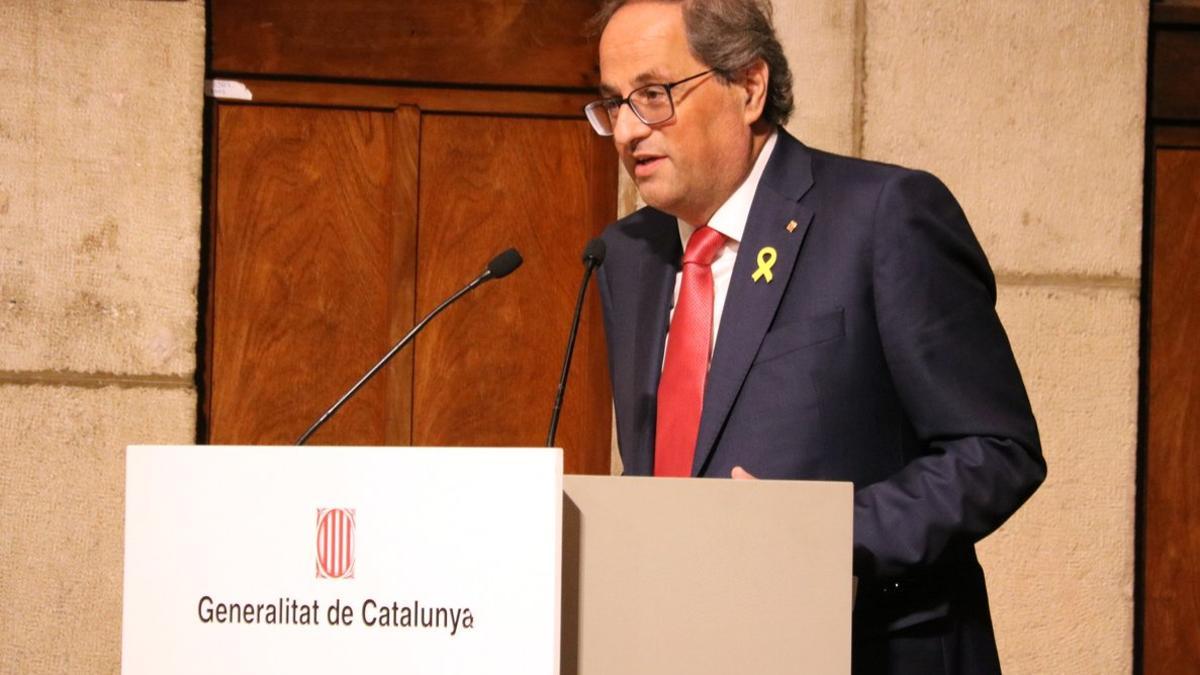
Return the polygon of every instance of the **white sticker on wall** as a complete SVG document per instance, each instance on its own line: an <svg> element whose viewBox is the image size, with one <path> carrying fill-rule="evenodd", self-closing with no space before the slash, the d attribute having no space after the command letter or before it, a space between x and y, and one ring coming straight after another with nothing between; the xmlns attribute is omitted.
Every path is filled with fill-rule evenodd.
<svg viewBox="0 0 1200 675"><path fill-rule="evenodd" d="M252 93L243 83L233 80L216 79L205 81L205 94L210 97L219 99L232 100L242 100L249 101L253 99Z"/></svg>

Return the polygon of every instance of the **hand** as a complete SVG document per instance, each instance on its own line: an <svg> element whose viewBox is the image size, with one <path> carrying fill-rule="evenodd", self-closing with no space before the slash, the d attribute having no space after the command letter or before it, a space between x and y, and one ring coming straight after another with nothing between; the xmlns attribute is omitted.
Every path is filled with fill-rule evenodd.
<svg viewBox="0 0 1200 675"><path fill-rule="evenodd" d="M731 472L731 478L737 480L753 480L757 478L748 472L740 466L735 466Z"/></svg>

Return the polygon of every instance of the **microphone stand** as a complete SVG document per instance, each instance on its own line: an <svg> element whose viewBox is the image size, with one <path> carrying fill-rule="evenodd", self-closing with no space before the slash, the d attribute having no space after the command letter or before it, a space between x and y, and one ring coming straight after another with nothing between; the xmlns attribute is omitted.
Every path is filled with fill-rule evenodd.
<svg viewBox="0 0 1200 675"><path fill-rule="evenodd" d="M592 271L601 264L605 256L605 248L603 240L598 238L592 240L585 249L583 260L585 268L582 282L580 286L575 307L565 355L551 417L546 443L546 447L553 447L566 388L585 296Z"/></svg>
<svg viewBox="0 0 1200 675"><path fill-rule="evenodd" d="M300 436L294 445L303 446L315 432L325 424L330 417L334 414L363 386L421 331L428 322L464 295L488 280L505 276L521 264L521 258L515 249L509 249L491 261L486 270L427 314L340 398L326 411Z"/></svg>

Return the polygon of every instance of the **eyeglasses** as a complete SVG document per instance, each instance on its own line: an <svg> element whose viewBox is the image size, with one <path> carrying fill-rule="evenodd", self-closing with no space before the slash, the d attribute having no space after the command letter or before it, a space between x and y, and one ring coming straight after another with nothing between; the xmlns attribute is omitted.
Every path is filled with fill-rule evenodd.
<svg viewBox="0 0 1200 675"><path fill-rule="evenodd" d="M674 87L716 71L710 69L677 81L664 84L651 84L635 89L625 98L613 97L594 101L585 106L584 111L594 131L601 136L613 136L617 116L622 105L628 103L631 110L643 124L651 126L669 121L675 113L671 92Z"/></svg>

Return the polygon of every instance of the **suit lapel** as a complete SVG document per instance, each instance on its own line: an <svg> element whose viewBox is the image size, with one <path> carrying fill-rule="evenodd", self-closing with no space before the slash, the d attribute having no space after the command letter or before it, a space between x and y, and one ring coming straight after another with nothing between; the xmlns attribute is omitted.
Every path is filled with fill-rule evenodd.
<svg viewBox="0 0 1200 675"><path fill-rule="evenodd" d="M627 475L653 475L653 452L655 436L657 391L660 380L666 334L668 329L672 294L682 254L675 218L662 213L660 219L646 230L650 235L646 243L650 250L642 259L636 283L639 289L634 336L634 390L638 399L635 408L637 437L635 447L629 458L631 466L624 467Z"/></svg>
<svg viewBox="0 0 1200 675"><path fill-rule="evenodd" d="M772 322L796 264L797 257L814 213L798 201L812 185L811 158L805 148L781 130L774 155L769 161L755 195L734 267L707 381L701 421L692 473L697 477L703 472L764 337ZM752 278L758 267L759 254L766 246L776 250L776 258L770 270L773 279L768 283L765 277L756 282ZM790 232L787 226L794 221L796 225Z"/></svg>

